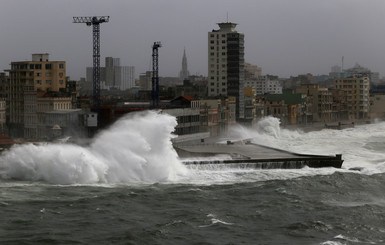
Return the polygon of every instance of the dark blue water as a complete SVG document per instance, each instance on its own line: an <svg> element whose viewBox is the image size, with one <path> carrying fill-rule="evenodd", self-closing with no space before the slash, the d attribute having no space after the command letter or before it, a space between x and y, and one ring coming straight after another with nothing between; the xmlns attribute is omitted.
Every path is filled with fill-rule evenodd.
<svg viewBox="0 0 385 245"><path fill-rule="evenodd" d="M169 184L82 186L61 186L10 181L2 182L0 186L0 244L385 244L385 195L383 190L385 176L381 174L371 176L345 172L336 172L330 175L311 176L282 180L257 181L248 183L213 185Z"/></svg>

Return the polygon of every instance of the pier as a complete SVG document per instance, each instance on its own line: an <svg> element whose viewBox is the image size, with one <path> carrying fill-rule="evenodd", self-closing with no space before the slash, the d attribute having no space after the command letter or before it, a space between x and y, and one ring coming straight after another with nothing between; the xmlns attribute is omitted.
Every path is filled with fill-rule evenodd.
<svg viewBox="0 0 385 245"><path fill-rule="evenodd" d="M204 144L190 145L174 146L183 163L187 165L224 164L239 166L260 168L261 169L272 169L276 168L291 169L297 169L306 166L314 168L328 167L341 168L343 162L341 154L327 156L323 155L318 155L300 154L261 145L252 143L246 140L233 142L229 141L225 144ZM225 156L225 160L214 160L217 155ZM194 158L198 158L201 160L190 160Z"/></svg>

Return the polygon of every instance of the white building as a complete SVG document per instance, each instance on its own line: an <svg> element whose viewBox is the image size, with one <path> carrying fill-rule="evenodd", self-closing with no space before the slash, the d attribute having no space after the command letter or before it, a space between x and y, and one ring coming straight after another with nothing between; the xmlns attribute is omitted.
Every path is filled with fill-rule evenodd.
<svg viewBox="0 0 385 245"><path fill-rule="evenodd" d="M235 28L237 24L229 22L224 23L218 23L220 29L208 33L208 96L212 97L225 96L232 96L236 98L236 105L237 109L236 114L237 119L244 118L244 34L236 31Z"/></svg>
<svg viewBox="0 0 385 245"><path fill-rule="evenodd" d="M279 81L277 80L272 80L267 76L260 76L256 79L248 80L245 81L245 87L254 87L256 92L256 95L271 94L282 94L282 90L283 88Z"/></svg>

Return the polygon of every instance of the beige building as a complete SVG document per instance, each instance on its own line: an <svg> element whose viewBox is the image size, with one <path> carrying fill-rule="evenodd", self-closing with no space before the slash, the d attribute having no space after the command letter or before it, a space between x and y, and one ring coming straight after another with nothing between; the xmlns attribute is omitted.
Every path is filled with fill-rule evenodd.
<svg viewBox="0 0 385 245"><path fill-rule="evenodd" d="M236 99L233 97L228 97L227 99L199 100L200 106L200 132L209 132L211 136L217 136L228 131L228 127L236 123Z"/></svg>
<svg viewBox="0 0 385 245"><path fill-rule="evenodd" d="M363 119L368 117L369 109L369 99L370 79L365 76L352 76L354 77L339 79L335 79L335 89L339 89L343 91L347 99L347 103L349 119Z"/></svg>
<svg viewBox="0 0 385 245"><path fill-rule="evenodd" d="M262 68L255 65L253 65L249 63L245 62L244 64L245 68L245 76L246 78L246 73L248 74L249 78L255 78L255 79L260 76L262 75Z"/></svg>
<svg viewBox="0 0 385 245"><path fill-rule="evenodd" d="M46 54L32 54L32 61L27 61L11 62L11 69L7 70L9 73L9 125L10 134L14 137L24 137L24 121L26 115L31 120L29 112L25 115L24 110L27 109L24 104L25 93L36 91L40 91L44 92L51 91L58 91L65 88L66 84L66 65L64 61L49 61L49 54L45 53ZM30 94L26 94L26 96L29 101L33 101Z"/></svg>
<svg viewBox="0 0 385 245"><path fill-rule="evenodd" d="M304 84L300 86L302 87L296 89L296 93L303 94L306 96L309 103L306 104L306 107L312 106L312 108L305 108L305 110L311 114L313 118L308 118L308 121L321 122L332 122L332 111L333 97L332 92L325 88L320 88L318 84ZM307 113L307 117L309 114Z"/></svg>
<svg viewBox="0 0 385 245"><path fill-rule="evenodd" d="M31 139L47 139L46 120L46 113L55 111L64 110L68 110L72 109L72 97L60 97L56 94L41 92L32 91L28 91L24 93L24 138Z"/></svg>
<svg viewBox="0 0 385 245"><path fill-rule="evenodd" d="M385 118L385 94L383 93L374 93L370 94L370 110L369 117L372 119L381 118L381 119Z"/></svg>
<svg viewBox="0 0 385 245"><path fill-rule="evenodd" d="M37 118L37 138L42 139L47 138L46 121L46 113L55 111L68 110L72 109L72 98L70 97L54 97L46 93L38 95L37 100L37 108L36 112Z"/></svg>

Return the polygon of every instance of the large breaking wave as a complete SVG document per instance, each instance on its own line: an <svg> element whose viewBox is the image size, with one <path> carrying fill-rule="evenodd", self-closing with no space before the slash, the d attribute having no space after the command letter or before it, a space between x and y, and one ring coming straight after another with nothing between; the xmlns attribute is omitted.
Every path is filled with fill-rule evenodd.
<svg viewBox="0 0 385 245"><path fill-rule="evenodd" d="M129 114L117 122L110 128L100 133L88 147L69 144L52 144L38 145L30 144L16 145L4 154L0 159L1 178L6 179L13 179L37 181L41 181L58 184L72 184L76 183L83 184L100 183L155 182L171 180L178 175L183 175L186 170L179 160L171 142L172 134L177 123L175 118L166 114L162 114L152 111L147 112Z"/></svg>

